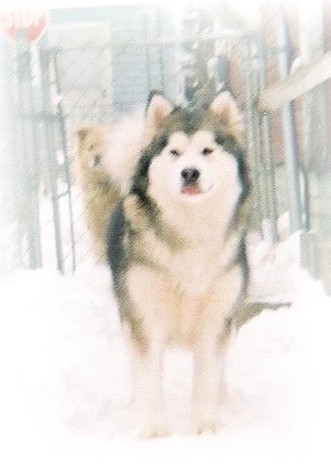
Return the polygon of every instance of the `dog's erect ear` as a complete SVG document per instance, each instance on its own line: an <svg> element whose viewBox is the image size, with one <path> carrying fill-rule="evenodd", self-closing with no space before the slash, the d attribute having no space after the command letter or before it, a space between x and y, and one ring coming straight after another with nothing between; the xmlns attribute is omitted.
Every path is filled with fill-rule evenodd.
<svg viewBox="0 0 331 472"><path fill-rule="evenodd" d="M244 127L243 118L238 106L230 92L225 91L220 93L212 102L210 106L210 110L218 116L219 122L227 128L231 134L235 136L240 138L244 131Z"/></svg>
<svg viewBox="0 0 331 472"><path fill-rule="evenodd" d="M174 107L163 95L158 92L152 92L149 97L148 104L146 110L146 137L148 141L151 141L157 133L161 130L164 123L166 119L170 114L173 111Z"/></svg>
<svg viewBox="0 0 331 472"><path fill-rule="evenodd" d="M80 143L83 143L86 138L91 131L91 128L87 127L85 127L78 129L76 132L76 134Z"/></svg>

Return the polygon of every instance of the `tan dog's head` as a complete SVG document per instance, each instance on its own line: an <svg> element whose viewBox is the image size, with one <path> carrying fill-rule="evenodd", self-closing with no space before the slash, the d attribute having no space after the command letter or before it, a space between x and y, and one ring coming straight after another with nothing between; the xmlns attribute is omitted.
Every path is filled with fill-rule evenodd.
<svg viewBox="0 0 331 472"><path fill-rule="evenodd" d="M80 128L77 132L78 144L78 151L77 156L80 169L84 177L96 182L105 183L109 181L109 176L104 165L105 139L105 130L101 128L89 126Z"/></svg>

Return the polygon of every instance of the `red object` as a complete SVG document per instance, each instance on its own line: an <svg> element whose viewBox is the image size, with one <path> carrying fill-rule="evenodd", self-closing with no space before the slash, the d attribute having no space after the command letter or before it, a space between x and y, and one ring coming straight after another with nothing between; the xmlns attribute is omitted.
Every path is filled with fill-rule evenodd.
<svg viewBox="0 0 331 472"><path fill-rule="evenodd" d="M12 41L16 40L18 31L21 29L25 29L27 33L28 42L34 43L38 41L47 28L49 22L48 11L41 7L35 7L35 8L11 10L2 8L0 11L0 29L3 35L8 39Z"/></svg>

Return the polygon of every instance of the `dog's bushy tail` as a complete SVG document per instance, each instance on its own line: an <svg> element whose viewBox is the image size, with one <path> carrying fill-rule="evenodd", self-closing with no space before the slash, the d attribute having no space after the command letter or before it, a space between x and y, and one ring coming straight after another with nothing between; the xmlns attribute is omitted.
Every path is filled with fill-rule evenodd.
<svg viewBox="0 0 331 472"><path fill-rule="evenodd" d="M112 124L106 138L105 166L114 183L118 185L122 195L126 195L130 189L132 178L142 150L145 144L145 117L143 111L136 111L130 115Z"/></svg>

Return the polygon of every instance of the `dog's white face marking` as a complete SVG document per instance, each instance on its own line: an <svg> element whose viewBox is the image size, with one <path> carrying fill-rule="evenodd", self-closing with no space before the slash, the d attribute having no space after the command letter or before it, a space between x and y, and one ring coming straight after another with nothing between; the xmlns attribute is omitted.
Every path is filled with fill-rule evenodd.
<svg viewBox="0 0 331 472"><path fill-rule="evenodd" d="M198 202L206 199L218 192L227 191L231 188L234 192L239 192L238 167L235 157L226 151L221 145L216 142L212 132L203 130L198 132L191 136L187 136L184 132L180 131L171 135L167 145L162 151L160 155L153 159L149 175L152 193L157 192L159 197L161 193L168 198L188 202Z"/></svg>

